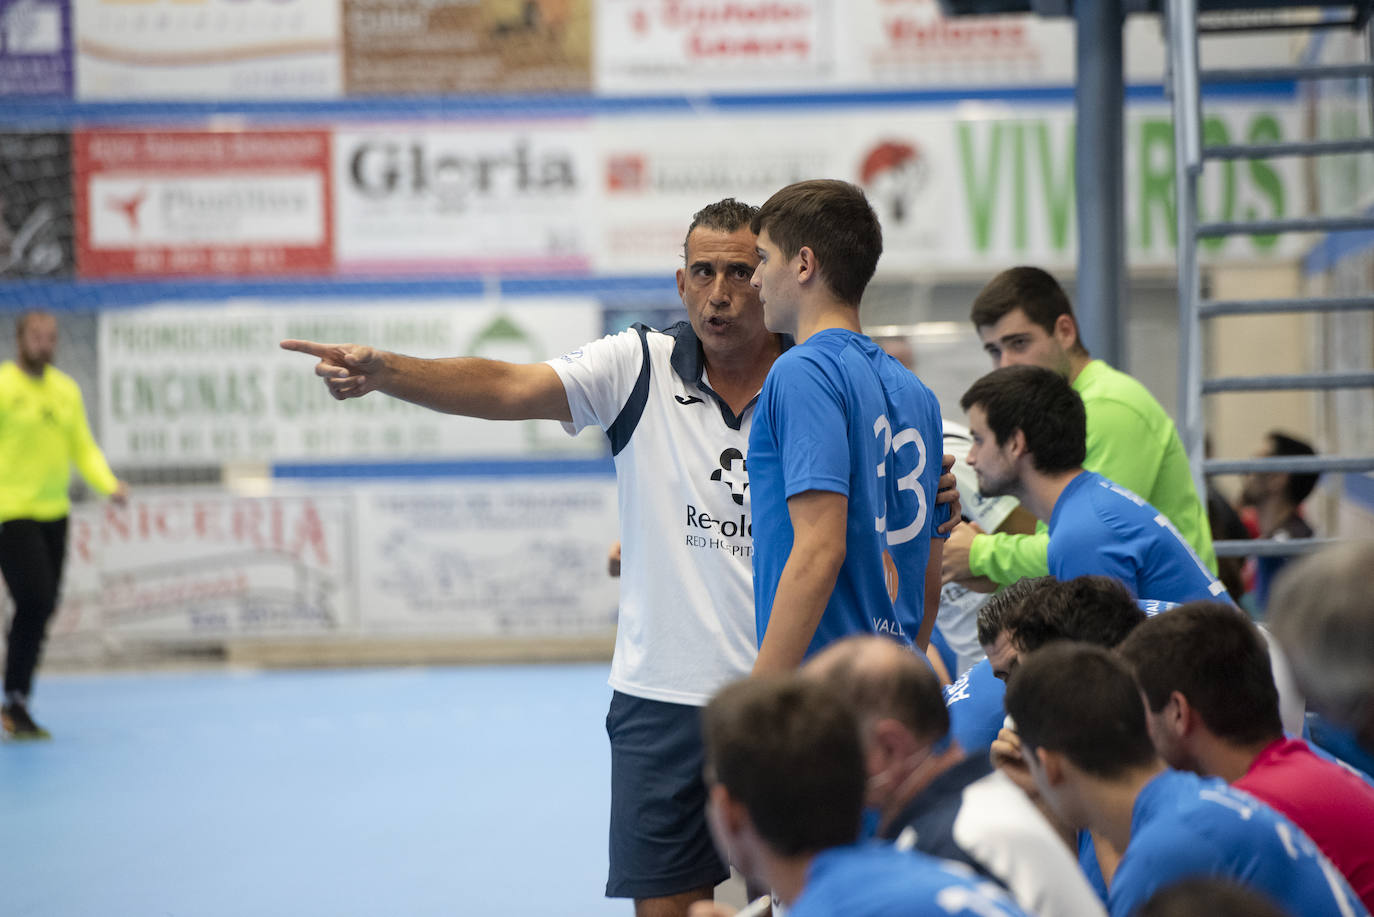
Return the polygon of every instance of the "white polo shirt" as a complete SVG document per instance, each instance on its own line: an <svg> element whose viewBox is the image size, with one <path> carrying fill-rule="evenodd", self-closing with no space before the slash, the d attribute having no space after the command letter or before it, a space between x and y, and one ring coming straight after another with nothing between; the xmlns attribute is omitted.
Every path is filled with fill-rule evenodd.
<svg viewBox="0 0 1374 917"><path fill-rule="evenodd" d="M563 426L572 434L594 424L607 433L616 465L622 550L619 624L609 683L617 691L646 699L701 706L724 684L749 674L758 653L753 609L750 504L745 462L754 399L737 418L709 387L699 343L689 323L683 321L661 332L638 325L550 361L565 387L573 421Z"/></svg>

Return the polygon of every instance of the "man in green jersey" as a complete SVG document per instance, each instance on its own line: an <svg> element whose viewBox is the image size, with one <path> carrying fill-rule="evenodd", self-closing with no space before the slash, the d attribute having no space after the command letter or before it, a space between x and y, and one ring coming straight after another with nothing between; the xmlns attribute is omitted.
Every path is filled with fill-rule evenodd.
<svg viewBox="0 0 1374 917"><path fill-rule="evenodd" d="M123 503L128 488L114 476L90 432L79 387L71 377L51 366L57 342L57 321L49 312L31 311L21 314L16 323L17 360L0 364L0 569L16 608L9 628L0 725L10 739L41 739L49 736L28 714L28 699L49 620L55 610L65 554L71 468L74 464L92 489Z"/></svg>
<svg viewBox="0 0 1374 917"><path fill-rule="evenodd" d="M1098 473L1143 498L1166 515L1213 573L1217 569L1206 513L1191 476L1187 457L1172 420L1148 390L1133 378L1092 357L1081 342L1072 308L1063 289L1051 275L1039 268L1022 266L1004 271L987 284L974 301L970 316L995 367L1026 364L1051 369L1064 375L1083 400L1087 415L1086 469ZM989 581L997 586L1047 574L1048 534L1042 522L1034 535L986 534L970 524L957 527L946 545L942 567L945 581Z"/></svg>

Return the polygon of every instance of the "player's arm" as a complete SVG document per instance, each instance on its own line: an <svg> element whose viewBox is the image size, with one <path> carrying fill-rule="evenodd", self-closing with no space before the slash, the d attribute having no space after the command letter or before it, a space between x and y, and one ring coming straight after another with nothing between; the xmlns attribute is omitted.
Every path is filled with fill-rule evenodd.
<svg viewBox="0 0 1374 917"><path fill-rule="evenodd" d="M928 650L939 607L942 586L941 573L942 555L946 539L937 537L930 540L930 553L924 578L924 616L919 630L915 638L916 647L923 653Z"/></svg>
<svg viewBox="0 0 1374 917"><path fill-rule="evenodd" d="M846 495L829 491L809 490L790 497L787 502L794 538L788 558L783 568L754 669L754 674L777 673L792 670L800 664L813 638L829 600L845 557L845 543L848 499Z"/></svg>
<svg viewBox="0 0 1374 917"><path fill-rule="evenodd" d="M473 357L423 359L357 345L334 345L298 340L283 340L280 347L318 357L315 369L336 399L343 400L376 391L437 411L492 420L548 419L569 422L573 419L564 386L553 368L544 363L518 364Z"/></svg>

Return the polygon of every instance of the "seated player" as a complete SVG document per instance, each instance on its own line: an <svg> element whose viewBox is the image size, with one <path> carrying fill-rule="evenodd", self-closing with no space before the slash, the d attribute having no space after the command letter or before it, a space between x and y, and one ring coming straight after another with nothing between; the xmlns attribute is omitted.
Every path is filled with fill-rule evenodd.
<svg viewBox="0 0 1374 917"><path fill-rule="evenodd" d="M1314 753L1304 740L1285 738L1267 647L1257 628L1235 608L1224 603L1191 603L1142 623L1117 650L1132 669L1146 699L1148 731L1158 753L1172 767L1221 778L1265 802L1301 827L1341 872L1368 908L1374 908L1374 787L1347 769Z"/></svg>
<svg viewBox="0 0 1374 917"><path fill-rule="evenodd" d="M823 684L792 674L759 677L725 687L706 707L703 718L707 782L709 789L708 819L720 853L749 878L772 890L792 917L841 914L857 917L1011 917L1024 914L997 886L953 865L913 851L899 851L882 844L857 844L866 777L857 725L850 708ZM703 901L693 913L715 912Z"/></svg>
<svg viewBox="0 0 1374 917"><path fill-rule="evenodd" d="M1068 824L1103 835L1123 855L1110 881L1108 909L1112 917L1129 917L1157 890L1191 876L1229 877L1270 897L1291 913L1311 917L1346 917L1368 913L1340 874L1300 829L1252 796L1230 788L1224 781L1168 769L1151 744L1139 690L1126 665L1103 648L1061 641L1026 656L1008 682L1006 706L1020 736L1023 757L1042 800Z"/></svg>

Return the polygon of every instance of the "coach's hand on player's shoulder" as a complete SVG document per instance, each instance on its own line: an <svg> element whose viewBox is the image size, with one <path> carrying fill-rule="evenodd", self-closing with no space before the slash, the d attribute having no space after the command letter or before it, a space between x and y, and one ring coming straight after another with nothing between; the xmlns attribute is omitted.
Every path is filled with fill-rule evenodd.
<svg viewBox="0 0 1374 917"><path fill-rule="evenodd" d="M289 339L279 342L282 349L304 353L319 358L314 372L323 379L334 398L340 400L362 396L378 388L380 375L386 368L382 351L367 346L348 344L322 344L310 341Z"/></svg>

